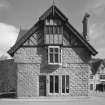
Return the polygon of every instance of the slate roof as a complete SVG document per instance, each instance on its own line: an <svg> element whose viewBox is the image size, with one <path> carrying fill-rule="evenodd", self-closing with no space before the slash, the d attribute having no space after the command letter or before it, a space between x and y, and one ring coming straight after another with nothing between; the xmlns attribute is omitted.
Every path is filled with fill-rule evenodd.
<svg viewBox="0 0 105 105"><path fill-rule="evenodd" d="M20 29L20 31L18 35L18 37L16 41L16 43L21 39L28 30L24 29Z"/></svg>
<svg viewBox="0 0 105 105"><path fill-rule="evenodd" d="M65 28L66 26L71 32L72 30L72 34L73 32L75 36L79 39L80 39L80 40L86 47L91 53L92 55L96 55L97 53L97 51L88 43L86 39L84 39L80 33L68 22L68 18L54 5L50 7L43 15L39 17L39 21L29 30L22 36L19 36L17 41L15 45L11 48L10 49L8 52L12 57L14 54L21 46L29 37L31 37L32 34L35 33L42 24L42 21L48 17L50 15L48 14L54 13L52 14L57 14L62 20L65 24Z"/></svg>

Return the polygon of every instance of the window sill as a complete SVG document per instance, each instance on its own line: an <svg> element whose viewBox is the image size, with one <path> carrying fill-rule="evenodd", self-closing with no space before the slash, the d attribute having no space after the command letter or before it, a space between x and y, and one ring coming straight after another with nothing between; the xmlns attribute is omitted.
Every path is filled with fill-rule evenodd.
<svg viewBox="0 0 105 105"><path fill-rule="evenodd" d="M63 65L60 63L47 63L50 65Z"/></svg>

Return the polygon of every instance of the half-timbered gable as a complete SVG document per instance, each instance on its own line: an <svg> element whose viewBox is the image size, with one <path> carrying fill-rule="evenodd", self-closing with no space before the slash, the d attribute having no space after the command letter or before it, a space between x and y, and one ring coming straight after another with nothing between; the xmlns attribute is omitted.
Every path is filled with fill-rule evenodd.
<svg viewBox="0 0 105 105"><path fill-rule="evenodd" d="M18 66L18 70L17 75L18 75L17 86L17 96L20 97L27 97L46 96L64 96L66 95L71 96L87 96L88 94L88 80L90 67L88 63L91 59L91 55L95 55L98 53L97 52L80 33L70 24L67 17L54 5L53 5L40 17L39 18L38 22L21 37L17 37L19 38L16 43L8 52L10 55L14 57L14 59Z"/></svg>

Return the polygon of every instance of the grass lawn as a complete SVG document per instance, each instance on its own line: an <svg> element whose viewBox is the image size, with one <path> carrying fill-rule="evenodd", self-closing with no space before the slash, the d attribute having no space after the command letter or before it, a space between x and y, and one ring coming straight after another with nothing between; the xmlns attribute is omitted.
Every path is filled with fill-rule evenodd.
<svg viewBox="0 0 105 105"><path fill-rule="evenodd" d="M69 98L71 99L67 98L68 99L64 98L66 99L61 98L63 99L59 99L53 98L54 99L50 98L44 98L38 99L40 98L32 99L0 99L0 105L105 105L105 97L90 97L88 98Z"/></svg>

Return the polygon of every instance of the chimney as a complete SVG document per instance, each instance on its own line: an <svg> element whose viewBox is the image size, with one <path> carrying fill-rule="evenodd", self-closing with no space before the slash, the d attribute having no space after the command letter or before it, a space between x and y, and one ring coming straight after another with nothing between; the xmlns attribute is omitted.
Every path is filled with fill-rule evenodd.
<svg viewBox="0 0 105 105"><path fill-rule="evenodd" d="M86 12L82 22L83 24L83 37L87 40L88 27L88 18L91 16L87 13Z"/></svg>

